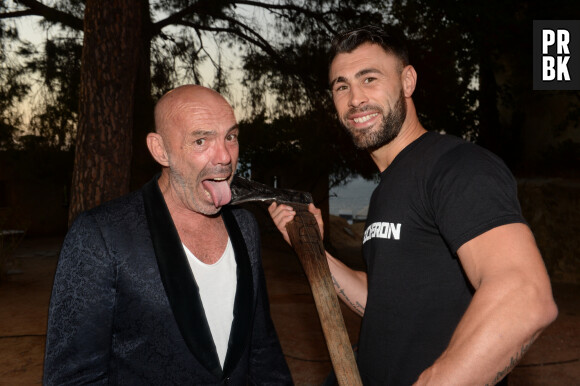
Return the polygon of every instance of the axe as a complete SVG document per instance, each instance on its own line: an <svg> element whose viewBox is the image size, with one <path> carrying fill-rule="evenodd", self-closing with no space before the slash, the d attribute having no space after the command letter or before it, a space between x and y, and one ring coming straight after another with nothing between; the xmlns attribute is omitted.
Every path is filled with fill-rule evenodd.
<svg viewBox="0 0 580 386"><path fill-rule="evenodd" d="M309 193L285 189L278 189L236 176L231 183L232 199L231 204L238 204L248 202L258 202L270 203L275 201L279 204L291 205L296 212L294 219L285 226L293 247L302 265L310 285L335 374L339 385L362 385L355 359L331 277L317 221L313 215L308 211L308 204L313 202L312 197Z"/></svg>

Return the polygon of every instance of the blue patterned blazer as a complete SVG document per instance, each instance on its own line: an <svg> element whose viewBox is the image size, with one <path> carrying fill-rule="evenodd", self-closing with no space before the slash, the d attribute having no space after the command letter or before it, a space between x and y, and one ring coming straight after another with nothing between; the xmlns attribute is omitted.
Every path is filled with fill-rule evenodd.
<svg viewBox="0 0 580 386"><path fill-rule="evenodd" d="M237 286L234 308L234 318L223 370L220 364L196 284L176 229L155 178L140 190L80 214L66 236L59 259L50 303L45 356L44 381L45 385L86 384L157 385L276 384L292 384L291 378L271 318L261 262L259 233L255 219L250 213L240 208L227 206L222 209L222 216L234 248L237 265Z"/></svg>

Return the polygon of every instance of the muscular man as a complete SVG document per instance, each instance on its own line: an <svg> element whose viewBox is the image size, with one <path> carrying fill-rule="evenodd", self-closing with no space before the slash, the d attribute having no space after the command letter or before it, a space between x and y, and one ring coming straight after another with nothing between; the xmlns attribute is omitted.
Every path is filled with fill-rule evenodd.
<svg viewBox="0 0 580 386"><path fill-rule="evenodd" d="M333 42L329 77L334 103L340 120L358 148L366 149L379 169L381 179L371 198L363 242L363 254L368 272L355 272L327 253L327 257L338 295L355 311L363 316L357 360L363 382L369 385L480 385L497 383L511 370L537 336L557 315L548 275L532 234L521 214L514 178L500 159L482 148L454 137L426 131L419 121L412 98L418 75L410 64L403 38L375 27L366 27L339 35ZM289 206L272 204L269 209L275 222L288 241L284 226L295 214ZM312 207L312 211L322 223L320 212Z"/></svg>
<svg viewBox="0 0 580 386"><path fill-rule="evenodd" d="M200 86L187 85L177 88L161 98L155 109L156 132L147 136L147 144L152 155L162 167L162 172L140 190L81 214L68 232L59 260L50 304L44 375L46 385L82 384L191 385L240 384L291 384L291 378L271 319L261 263L259 235L255 220L247 211L226 205L231 199L230 187L238 157L238 127L231 106L216 92Z"/></svg>

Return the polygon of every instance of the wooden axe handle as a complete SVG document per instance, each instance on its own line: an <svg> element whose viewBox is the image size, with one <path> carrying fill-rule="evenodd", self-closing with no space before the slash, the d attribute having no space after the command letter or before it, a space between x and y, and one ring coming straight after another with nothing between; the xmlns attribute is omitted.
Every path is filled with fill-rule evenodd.
<svg viewBox="0 0 580 386"><path fill-rule="evenodd" d="M352 348L347 332L342 314L334 288L323 245L322 240L316 219L308 210L307 206L292 204L297 215L286 226L291 243L300 260L310 285L334 370L339 385L362 385Z"/></svg>

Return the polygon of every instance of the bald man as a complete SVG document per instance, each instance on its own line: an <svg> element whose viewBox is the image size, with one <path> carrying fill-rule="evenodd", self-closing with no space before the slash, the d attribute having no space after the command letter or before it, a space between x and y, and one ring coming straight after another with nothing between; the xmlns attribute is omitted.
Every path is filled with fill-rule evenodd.
<svg viewBox="0 0 580 386"><path fill-rule="evenodd" d="M219 93L200 86L188 85L174 89L161 98L155 109L156 132L148 134L147 145L153 157L162 167L162 172L140 190L79 215L66 236L59 260L50 304L43 384L54 385L90 383L151 385L284 384L292 383L271 318L261 262L259 234L255 219L246 210L227 205L231 198L230 186L238 158L238 127L232 108Z"/></svg>

